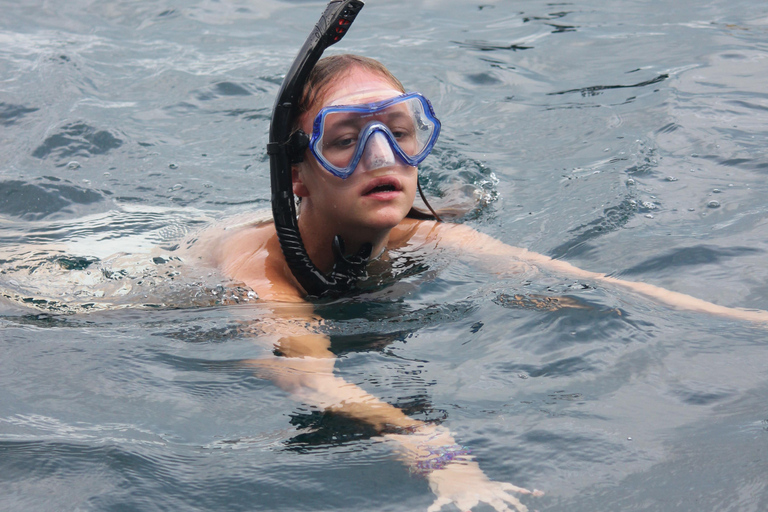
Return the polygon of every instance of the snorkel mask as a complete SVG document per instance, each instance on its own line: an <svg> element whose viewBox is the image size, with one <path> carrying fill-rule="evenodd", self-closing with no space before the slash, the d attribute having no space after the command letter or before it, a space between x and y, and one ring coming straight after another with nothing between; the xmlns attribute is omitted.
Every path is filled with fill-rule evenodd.
<svg viewBox="0 0 768 512"><path fill-rule="evenodd" d="M310 297L325 297L339 295L349 291L364 274L372 248L371 243L363 244L355 256L345 256L343 240L337 234L332 245L335 262L331 274L324 274L311 261L304 246L299 230L293 191L291 165L300 162L308 146L323 167L343 179L351 174L371 144L388 144L393 153L383 159L399 158L412 166L424 159L437 138L439 127L428 101L419 95L407 95L368 105L356 106L378 114L407 104L421 111L420 118L426 129L419 128L421 140L418 144L419 151L407 149L387 123L379 119L363 129L364 140L348 160L338 161L331 158L316 136L313 140L301 130L292 132L292 121L297 117L300 98L310 73L326 48L341 40L364 5L361 0L333 0L328 5L291 66L279 90L273 110L267 152L270 158L270 172L272 195L272 210L277 236L286 261L295 278ZM321 125L327 122L334 112L332 107L319 115ZM418 189L423 199L424 195L419 184ZM375 165L384 165L383 161Z"/></svg>
<svg viewBox="0 0 768 512"><path fill-rule="evenodd" d="M419 93L409 93L369 104L329 106L321 109L315 117L309 148L316 159L328 172L344 180L351 175L362 160L368 171L395 165L397 157L406 165L415 167L427 157L437 140L440 130L440 125L428 100Z"/></svg>

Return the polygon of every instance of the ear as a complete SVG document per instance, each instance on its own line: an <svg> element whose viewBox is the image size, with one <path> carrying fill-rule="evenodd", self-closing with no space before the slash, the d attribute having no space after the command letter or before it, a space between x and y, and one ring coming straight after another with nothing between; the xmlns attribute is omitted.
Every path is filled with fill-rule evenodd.
<svg viewBox="0 0 768 512"><path fill-rule="evenodd" d="M295 165L291 167L292 177L292 186L293 192L296 196L301 197L309 197L309 192L304 182L302 177L302 173L299 166Z"/></svg>

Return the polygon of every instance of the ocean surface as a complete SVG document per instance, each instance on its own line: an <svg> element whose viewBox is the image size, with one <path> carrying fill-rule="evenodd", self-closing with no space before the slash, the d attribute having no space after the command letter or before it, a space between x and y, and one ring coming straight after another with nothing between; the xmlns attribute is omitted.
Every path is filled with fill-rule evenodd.
<svg viewBox="0 0 768 512"><path fill-rule="evenodd" d="M246 364L272 352L275 339L265 327L278 309L209 269L187 264L178 251L196 232L224 219L269 209L267 135L273 101L284 74L326 3L306 0L68 0L0 1L0 509L11 511L425 511L434 499L426 481L409 473L390 445L361 425L302 404ZM459 221L504 242L624 279L645 282L731 307L768 309L768 3L755 0L589 0L553 3L536 0L369 0L347 36L327 53L354 52L382 60L407 87L430 98L444 127L439 143L419 172L434 205L466 208ZM469 449L490 478L544 491L545 496L521 498L533 511L768 511L768 326L670 308L622 289L543 273L532 277L492 272L453 258L426 255L371 292L317 306L338 357L336 374L418 418L442 422ZM564 297L579 308L548 307Z"/></svg>

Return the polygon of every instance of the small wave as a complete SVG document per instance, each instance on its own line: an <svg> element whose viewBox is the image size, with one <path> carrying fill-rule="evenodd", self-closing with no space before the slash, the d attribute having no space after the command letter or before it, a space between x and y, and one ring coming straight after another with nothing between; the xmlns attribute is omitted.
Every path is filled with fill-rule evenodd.
<svg viewBox="0 0 768 512"><path fill-rule="evenodd" d="M34 158L44 159L52 155L59 160L72 158L78 156L86 157L92 155L102 155L122 146L123 141L107 130L99 130L83 122L77 122L67 124L60 128L57 133L49 136L31 153Z"/></svg>

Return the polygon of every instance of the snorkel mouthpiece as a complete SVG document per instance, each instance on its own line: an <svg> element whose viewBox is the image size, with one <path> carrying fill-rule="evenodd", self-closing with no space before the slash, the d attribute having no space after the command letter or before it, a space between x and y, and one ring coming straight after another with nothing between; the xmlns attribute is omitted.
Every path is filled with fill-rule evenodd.
<svg viewBox="0 0 768 512"><path fill-rule="evenodd" d="M336 262L331 273L327 275L321 272L309 258L300 235L292 187L291 166L295 144L291 137L291 124L297 113L299 100L310 73L326 48L341 40L364 5L361 0L333 0L329 4L302 47L285 77L277 96L273 110L267 152L270 158L270 174L272 193L272 209L277 236L287 263L298 282L310 296L321 297L344 293L364 274L370 252L361 250L356 256L350 259L343 257L343 243L335 243L333 248Z"/></svg>

